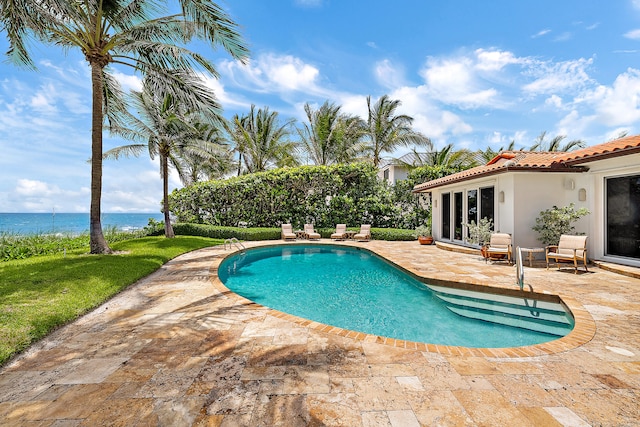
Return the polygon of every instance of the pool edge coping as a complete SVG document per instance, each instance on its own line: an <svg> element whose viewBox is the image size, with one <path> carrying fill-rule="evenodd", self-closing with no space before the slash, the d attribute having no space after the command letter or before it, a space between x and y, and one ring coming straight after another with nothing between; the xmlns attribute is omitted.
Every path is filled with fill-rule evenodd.
<svg viewBox="0 0 640 427"><path fill-rule="evenodd" d="M579 347L592 340L596 332L596 323L586 308L573 297L542 293L537 294L542 295L556 296L566 307L574 318L575 324L573 330L563 337L544 343L518 347L490 348L479 348L434 344L404 340L364 333L333 326L297 316L267 307L241 296L228 288L220 281L218 274L218 267L226 259L242 251L242 249L236 249L213 261L209 271L210 281L217 290L242 302L242 306L250 306L264 308L269 315L320 332L327 333L364 342L380 344L394 347L440 354L450 356L466 356L510 358L532 357L562 353ZM400 265L374 250L360 246L346 245L339 242L327 241L329 242L303 242L309 244L323 244L329 246L341 246L361 249L373 254L424 283L424 280L435 280L439 282L444 280L419 274L411 269ZM448 283L459 283L465 286L490 288L494 294L505 295L512 294L513 290L489 285L482 285L466 282L452 282ZM296 244L295 242L271 242L246 249L251 249Z"/></svg>

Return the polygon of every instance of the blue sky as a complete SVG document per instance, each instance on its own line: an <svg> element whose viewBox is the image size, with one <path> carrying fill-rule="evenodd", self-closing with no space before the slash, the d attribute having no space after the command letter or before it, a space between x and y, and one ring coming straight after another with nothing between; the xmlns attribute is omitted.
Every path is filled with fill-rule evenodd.
<svg viewBox="0 0 640 427"><path fill-rule="evenodd" d="M344 111L366 117L366 96L376 99L385 94L402 102L400 112L414 116L414 127L431 138L437 148L452 142L457 148L500 148L515 139L516 147L529 147L541 132L585 140L588 145L600 144L626 130L630 134L640 134L640 0L601 1L597 0L541 0L534 2L495 0L491 2L404 0L394 2L374 0L244 0L222 3L237 23L251 50L251 62L245 66L234 62L223 51L199 50L214 61L222 77L209 82L229 117L248 112L251 104L280 112L282 119L304 119L303 104L321 105L326 99L342 106ZM90 166L90 71L77 51L64 55L58 48L34 44L33 51L39 71L33 72L0 62L0 212L88 212L89 206ZM161 202L161 183L157 164L146 157L105 162L102 208L104 212L157 212ZM126 70L118 70L119 79L125 88L139 88L140 78ZM126 142L105 137L105 150ZM5 53L7 44L2 35L0 50ZM408 148L389 155L398 156L412 149ZM173 176L172 187L181 185Z"/></svg>

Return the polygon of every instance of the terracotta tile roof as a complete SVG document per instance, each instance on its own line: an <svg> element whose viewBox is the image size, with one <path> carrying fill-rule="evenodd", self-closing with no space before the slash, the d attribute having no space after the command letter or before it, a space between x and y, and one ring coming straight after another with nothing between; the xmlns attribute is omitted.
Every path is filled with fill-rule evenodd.
<svg viewBox="0 0 640 427"><path fill-rule="evenodd" d="M631 154L640 153L640 135L636 135L570 152L542 152L508 151L502 152L485 165L480 166L434 180L417 185L413 188L414 192L424 191L445 185L512 171L561 172L584 172L589 169L577 165L592 161Z"/></svg>
<svg viewBox="0 0 640 427"><path fill-rule="evenodd" d="M564 153L560 161L570 165L590 162L597 160L601 160L605 158L616 157L640 152L640 135L635 135L611 141L601 144L584 148L579 150Z"/></svg>

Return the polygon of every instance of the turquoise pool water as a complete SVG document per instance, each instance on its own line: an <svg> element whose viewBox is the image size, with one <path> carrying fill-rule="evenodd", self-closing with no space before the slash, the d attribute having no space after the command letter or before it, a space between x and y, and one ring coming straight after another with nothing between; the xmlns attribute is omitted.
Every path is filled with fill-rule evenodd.
<svg viewBox="0 0 640 427"><path fill-rule="evenodd" d="M573 320L561 305L505 297L456 290L450 294L446 288L433 286L433 290L380 258L365 250L331 245L281 245L272 247L252 249L225 259L219 267L219 278L232 291L262 305L297 316L346 329L399 339L436 344L472 347L514 347L547 342L567 334L573 327Z"/></svg>

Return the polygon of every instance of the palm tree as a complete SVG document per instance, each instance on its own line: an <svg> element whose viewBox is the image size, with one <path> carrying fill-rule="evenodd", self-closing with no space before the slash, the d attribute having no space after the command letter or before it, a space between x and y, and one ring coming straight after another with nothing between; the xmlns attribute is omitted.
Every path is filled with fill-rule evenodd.
<svg viewBox="0 0 640 427"><path fill-rule="evenodd" d="M229 145L220 126L201 123L194 123L195 138L208 143L204 145L204 153L193 149L196 147L181 150L178 154L182 164L183 175L179 177L184 185L191 185L205 179L218 179L230 174L236 169L236 163L233 159L233 151L229 149Z"/></svg>
<svg viewBox="0 0 640 427"><path fill-rule="evenodd" d="M142 92L132 91L132 104L140 116L128 115L125 119L127 127L120 126L112 127L112 131L128 139L138 140L146 142L117 147L104 153L103 157L117 159L121 156L140 155L146 147L152 159L159 156L160 174L163 181L163 207L166 237L171 238L175 237L171 223L168 196L169 167L174 167L184 184L192 179L185 167L185 158L191 156L203 159L212 157L219 146L210 140L210 127L215 123L216 117L203 115L200 111L207 111L206 105L195 113L189 112L179 105L171 94L162 95L154 92L150 86L144 85Z"/></svg>
<svg viewBox="0 0 640 427"><path fill-rule="evenodd" d="M130 67L147 78L157 93L172 94L176 102L189 108L203 103L217 110L211 91L201 91L201 86L193 84L198 80L193 74L194 69L201 69L216 77L215 68L208 60L184 47L193 39L201 39L214 46L219 44L235 59L246 61L248 52L231 18L215 3L196 0L90 0L80 1L58 0L0 0L0 20L9 40L8 57L16 63L35 68L27 47L31 38L46 44L60 45L64 50L77 49L83 53L91 69L92 92L90 245L92 253L111 253L103 234L100 219L101 209L103 124L105 117L112 123L127 107L119 84L110 74L112 64ZM165 13L164 4L169 9L179 9L180 13L161 16Z"/></svg>
<svg viewBox="0 0 640 427"><path fill-rule="evenodd" d="M558 152L566 152L585 147L586 143L582 140L573 140L569 141L563 145L560 144L566 137L566 135L558 135L547 142L545 139L547 135L547 131L543 131L536 139L533 145L528 149L531 151Z"/></svg>
<svg viewBox="0 0 640 427"><path fill-rule="evenodd" d="M341 107L327 101L315 112L307 102L304 107L309 123L304 123L302 129L297 128L303 147L313 163L317 165L328 165L352 159L355 154L355 149L358 141L363 134L364 126L362 119L340 113Z"/></svg>
<svg viewBox="0 0 640 427"><path fill-rule="evenodd" d="M404 166L410 169L425 166L439 166L451 169L468 169L479 165L475 153L466 149L454 150L453 144L448 144L441 150L434 150L419 154L415 148L413 150L412 163L402 162Z"/></svg>
<svg viewBox="0 0 640 427"><path fill-rule="evenodd" d="M373 106L371 103L371 96L367 97L368 114L366 138L368 138L367 145L367 151L376 167L380 162L382 153L387 152L391 152L401 146L417 145L420 146L431 146L431 142L429 138L412 129L413 118L407 115L396 115L396 111L400 104L400 100L393 100L389 99L388 95L383 95Z"/></svg>
<svg viewBox="0 0 640 427"><path fill-rule="evenodd" d="M255 105L252 105L249 114L242 117L235 115L229 128L229 133L236 146L236 150L239 154L238 175L243 164L247 173L264 171L272 167L294 166L298 164L296 156L297 145L288 138L290 134L289 128L293 125L293 120L280 124L277 112L270 112L268 107L255 111Z"/></svg>

